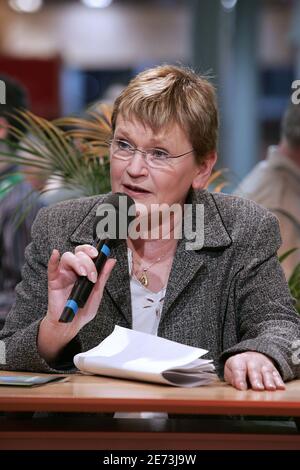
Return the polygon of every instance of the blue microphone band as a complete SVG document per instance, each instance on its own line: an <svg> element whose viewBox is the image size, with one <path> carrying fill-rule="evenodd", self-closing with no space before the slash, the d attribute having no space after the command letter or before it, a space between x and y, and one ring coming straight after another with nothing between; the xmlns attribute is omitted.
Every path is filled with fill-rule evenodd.
<svg viewBox="0 0 300 470"><path fill-rule="evenodd" d="M77 312L79 307L78 306L77 302L73 300L68 300L65 306L66 307L68 307L72 309L75 315Z"/></svg>
<svg viewBox="0 0 300 470"><path fill-rule="evenodd" d="M104 253L107 257L109 256L111 252L110 248L106 245L104 244L101 249L100 251Z"/></svg>

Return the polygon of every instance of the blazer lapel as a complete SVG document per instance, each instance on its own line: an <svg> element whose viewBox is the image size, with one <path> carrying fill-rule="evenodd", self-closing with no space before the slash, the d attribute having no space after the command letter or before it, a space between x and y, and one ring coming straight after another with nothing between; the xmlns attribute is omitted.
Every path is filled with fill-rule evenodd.
<svg viewBox="0 0 300 470"><path fill-rule="evenodd" d="M125 240L121 240L116 247L112 248L111 256L117 260L117 262L107 282L105 287L118 308L126 319L131 327L132 325L131 301L130 284L130 280L128 266L127 245Z"/></svg>
<svg viewBox="0 0 300 470"><path fill-rule="evenodd" d="M231 245L232 241L223 222L213 197L211 194L204 190L196 192L192 191L188 202L192 204L192 211L186 220L185 217L185 223L191 224L194 233L197 233L197 238L202 241L201 246L195 245L194 249L189 249L189 241L185 236L179 241L169 277L162 314L162 319L174 302L180 295L199 270L203 268L208 258L208 251L223 249ZM196 220L196 204L202 204L204 209L204 218L202 223Z"/></svg>
<svg viewBox="0 0 300 470"><path fill-rule="evenodd" d="M76 228L70 236L69 239L71 243L76 245L83 244L93 244L93 230L96 214L97 207L104 199L102 196L98 197L91 198L90 204L87 206L86 211L82 205L78 205L79 209L83 212L83 218Z"/></svg>
<svg viewBox="0 0 300 470"><path fill-rule="evenodd" d="M194 251L187 251L185 248L185 240L180 240L176 251L168 281L163 307L161 319L166 314L174 302L193 278L204 263L204 256L199 256L199 254Z"/></svg>

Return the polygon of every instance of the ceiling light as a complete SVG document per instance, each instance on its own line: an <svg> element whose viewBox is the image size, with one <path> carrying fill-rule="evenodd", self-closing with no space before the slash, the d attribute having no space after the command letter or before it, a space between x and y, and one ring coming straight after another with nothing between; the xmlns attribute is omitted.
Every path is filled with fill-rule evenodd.
<svg viewBox="0 0 300 470"><path fill-rule="evenodd" d="M112 2L112 0L81 0L82 3L86 6L92 8L104 8L110 6Z"/></svg>
<svg viewBox="0 0 300 470"><path fill-rule="evenodd" d="M37 11L41 8L43 4L43 0L9 0L9 6L14 10L18 12L31 13L33 13Z"/></svg>
<svg viewBox="0 0 300 470"><path fill-rule="evenodd" d="M221 0L221 3L224 9L229 11L234 9L237 3L237 0Z"/></svg>

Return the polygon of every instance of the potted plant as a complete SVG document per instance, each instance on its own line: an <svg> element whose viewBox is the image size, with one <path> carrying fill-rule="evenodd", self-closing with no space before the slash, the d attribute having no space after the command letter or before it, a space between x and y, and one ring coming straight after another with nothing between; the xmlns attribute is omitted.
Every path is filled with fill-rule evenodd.
<svg viewBox="0 0 300 470"><path fill-rule="evenodd" d="M35 115L28 111L19 111L14 115L15 119L21 121L24 128L24 132L12 126L9 132L18 139L18 143L10 143L8 152L0 154L0 161L16 165L26 170L26 174L36 177L43 181L47 180L46 186L38 192L43 193L57 187L75 190L79 195L88 196L105 193L110 190L108 143L111 133L110 119L111 113L111 107L104 104L99 106L97 111L90 111L83 117L68 117L50 121Z"/></svg>

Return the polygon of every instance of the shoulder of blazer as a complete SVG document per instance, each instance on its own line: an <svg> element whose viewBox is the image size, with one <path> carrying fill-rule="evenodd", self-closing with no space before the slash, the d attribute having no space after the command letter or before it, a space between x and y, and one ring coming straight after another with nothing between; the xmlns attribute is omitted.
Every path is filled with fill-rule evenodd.
<svg viewBox="0 0 300 470"><path fill-rule="evenodd" d="M251 245L259 230L265 242L275 247L274 250L279 248L281 239L280 234L279 223L277 217L267 209L252 201L241 197L216 193L210 194L214 200L219 212L221 218L227 230L231 237L234 244L243 247Z"/></svg>
<svg viewBox="0 0 300 470"><path fill-rule="evenodd" d="M63 201L42 210L44 216L47 220L48 228L52 232L54 237L62 238L68 238L72 241L84 243L92 243L93 239L93 221L95 217L97 206L107 197L107 193L103 195L100 195ZM83 225L86 229L82 237L77 240L76 235ZM74 233L76 238L72 240Z"/></svg>
<svg viewBox="0 0 300 470"><path fill-rule="evenodd" d="M249 199L242 197L228 194L220 193L210 193L217 207L219 212L222 216L223 221L229 226L233 223L243 224L246 221L256 223L265 218L272 219L276 220L276 217L269 210L257 203Z"/></svg>
<svg viewBox="0 0 300 470"><path fill-rule="evenodd" d="M106 194L102 195L99 195L87 197L78 198L59 202L45 209L49 211L49 215L52 216L53 213L58 214L77 214L81 211L82 218L97 204L101 202L107 195Z"/></svg>

